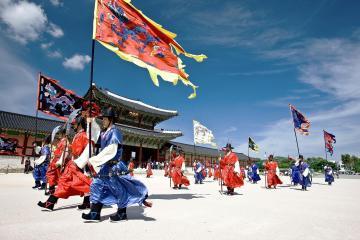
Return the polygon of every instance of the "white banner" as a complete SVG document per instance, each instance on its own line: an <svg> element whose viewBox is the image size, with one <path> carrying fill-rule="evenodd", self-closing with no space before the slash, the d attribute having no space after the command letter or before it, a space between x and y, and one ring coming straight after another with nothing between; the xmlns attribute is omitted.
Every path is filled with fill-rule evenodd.
<svg viewBox="0 0 360 240"><path fill-rule="evenodd" d="M207 128L198 122L194 120L193 119L194 135L194 144L209 144L213 146L217 146L215 142L215 139L213 134L212 131Z"/></svg>

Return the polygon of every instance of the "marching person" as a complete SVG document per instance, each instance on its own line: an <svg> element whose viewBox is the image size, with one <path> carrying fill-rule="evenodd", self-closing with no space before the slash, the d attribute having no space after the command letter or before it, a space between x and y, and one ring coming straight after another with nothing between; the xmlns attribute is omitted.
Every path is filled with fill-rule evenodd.
<svg viewBox="0 0 360 240"><path fill-rule="evenodd" d="M257 164L254 162L249 169L251 169L251 177L252 183L257 184L257 182L261 180L259 173L259 169Z"/></svg>
<svg viewBox="0 0 360 240"><path fill-rule="evenodd" d="M310 171L308 163L305 162L303 156L304 155L299 155L298 162L299 160L299 168L301 175L301 180L300 182L302 186L302 190L305 191L307 191L307 187L309 187L311 186L310 175Z"/></svg>
<svg viewBox="0 0 360 240"><path fill-rule="evenodd" d="M68 146L68 141L66 135L66 127L64 126L58 132L60 140L58 142L48 169L46 173L47 181L48 179L49 189L49 194L53 194L55 191L55 187L58 183L59 178L61 173L60 168L58 162L62 155L64 154L66 146Z"/></svg>
<svg viewBox="0 0 360 240"><path fill-rule="evenodd" d="M334 176L332 168L330 166L326 166L324 167L325 175L325 182L329 183L328 184L328 185L332 185L332 184L334 181Z"/></svg>
<svg viewBox="0 0 360 240"><path fill-rule="evenodd" d="M38 206L42 207L49 210L53 210L54 206L57 202L59 198L66 199L71 196L85 196L84 199L83 204L78 206L79 209L83 209L90 208L90 201L89 196L91 180L89 177L84 174L82 169L84 168L83 162L89 158L89 144L88 137L86 133L87 124L85 118L81 116L77 116L71 124L76 134L73 139L71 146L71 153L72 157L68 162L64 161L62 166L63 172L60 177L58 181L58 185L54 193L50 195L46 202L38 202ZM65 150L64 160L68 158L67 154L67 150Z"/></svg>
<svg viewBox="0 0 360 240"><path fill-rule="evenodd" d="M204 166L199 160L196 160L194 168L194 172L195 172L194 176L195 180L195 184L203 184L203 180L205 179L204 174L205 167Z"/></svg>
<svg viewBox="0 0 360 240"><path fill-rule="evenodd" d="M177 154L177 155L170 164L171 168L170 173L171 178L172 176L172 180L174 185L173 189L181 189L182 185L188 186L190 185L190 181L187 178L183 173L184 169L185 171L185 166L184 151L179 148L178 147Z"/></svg>
<svg viewBox="0 0 360 240"><path fill-rule="evenodd" d="M52 137L48 136L43 140L43 144L41 148L40 153L41 156L36 160L35 161L33 172L33 176L35 181L35 186L31 187L34 189L38 188L37 189L41 190L45 189L47 183L46 174L48 167L50 159L51 151L49 146L51 141L51 138Z"/></svg>
<svg viewBox="0 0 360 240"><path fill-rule="evenodd" d="M301 180L300 166L299 161L297 161L292 165L291 170L291 180L293 185L296 186L299 184L300 184Z"/></svg>
<svg viewBox="0 0 360 240"><path fill-rule="evenodd" d="M128 167L130 176L134 176L134 171L135 165L133 160L131 157L130 162Z"/></svg>
<svg viewBox="0 0 360 240"><path fill-rule="evenodd" d="M265 164L265 168L267 172L267 182L268 188L274 187L275 189L278 184L282 184L282 182L279 177L278 175L279 171L278 164L276 161L274 161L273 155L269 155L268 160Z"/></svg>
<svg viewBox="0 0 360 240"><path fill-rule="evenodd" d="M82 219L89 221L100 221L100 216L103 206L117 205L118 209L116 213L110 216L110 221L119 221L127 219L127 207L134 204L142 204L148 207L152 207L152 203L147 201L148 194L148 190L144 184L131 176L125 163L122 159L123 145L123 136L119 129L116 128L114 124L115 113L112 108L107 108L101 115L103 127L103 131L100 138L101 144L101 150L99 154L90 158L89 161L97 173L95 176L91 185L91 196L90 194L91 208L88 214L82 213Z"/></svg>
<svg viewBox="0 0 360 240"><path fill-rule="evenodd" d="M224 182L224 183L227 187L227 194L230 195L234 195L234 189L240 187L244 185L243 179L239 172L240 172L239 160L236 154L232 152L233 147L232 147L230 143L228 143L223 149L224 152L225 150L225 156L221 159L220 164L220 165L222 176L221 176Z"/></svg>
<svg viewBox="0 0 360 240"><path fill-rule="evenodd" d="M152 168L151 160L149 160L146 166L146 172L147 176L145 177L149 178L153 175Z"/></svg>
<svg viewBox="0 0 360 240"><path fill-rule="evenodd" d="M217 161L214 165L214 176L213 180L218 180L220 177L220 168L218 163Z"/></svg>

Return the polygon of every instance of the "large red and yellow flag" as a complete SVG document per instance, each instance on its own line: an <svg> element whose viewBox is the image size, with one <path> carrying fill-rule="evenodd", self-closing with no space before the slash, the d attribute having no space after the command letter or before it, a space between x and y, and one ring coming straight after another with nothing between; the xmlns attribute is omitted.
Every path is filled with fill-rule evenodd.
<svg viewBox="0 0 360 240"><path fill-rule="evenodd" d="M200 62L207 58L205 55L195 55L187 53L174 39L177 35L170 32L144 15L141 11L136 8L131 4L131 0L95 0L95 7L93 29L93 38L99 42L104 46L115 53L124 60L131 62L148 70L154 85L159 86L158 76L176 85L179 79L186 85L193 87L193 92L188 98L192 98L196 97L196 86L190 81L185 71L181 59L177 56L181 53L188 57L194 58L196 61Z"/></svg>

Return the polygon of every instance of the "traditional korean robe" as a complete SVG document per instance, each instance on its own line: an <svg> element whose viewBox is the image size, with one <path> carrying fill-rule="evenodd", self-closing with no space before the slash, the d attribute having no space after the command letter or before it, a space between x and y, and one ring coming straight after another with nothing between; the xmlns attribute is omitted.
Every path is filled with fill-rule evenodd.
<svg viewBox="0 0 360 240"><path fill-rule="evenodd" d="M134 176L134 172L135 164L132 162L130 162L128 167L130 174L130 176Z"/></svg>
<svg viewBox="0 0 360 240"><path fill-rule="evenodd" d="M44 145L41 149L40 154L41 155L40 158L35 161L35 164L33 172L33 176L36 182L37 181L42 181L42 183L47 183L46 173L49 165L51 151L49 146L48 145Z"/></svg>
<svg viewBox="0 0 360 240"><path fill-rule="evenodd" d="M53 157L49 165L48 169L46 173L47 180L49 184L49 186L54 186L58 184L58 182L60 175L60 168L61 167L57 166L57 163L64 153L66 146L69 147L67 143L66 145L67 139L64 137L57 143L56 148L53 154Z"/></svg>
<svg viewBox="0 0 360 240"><path fill-rule="evenodd" d="M310 171L308 163L304 162L302 162L299 167L302 177L300 182L303 188L303 189L311 186L310 176Z"/></svg>
<svg viewBox="0 0 360 240"><path fill-rule="evenodd" d="M214 180L218 180L220 177L220 168L218 164L215 164L214 167Z"/></svg>
<svg viewBox="0 0 360 240"><path fill-rule="evenodd" d="M335 181L334 180L333 172L332 168L329 167L325 169L325 183L326 181L329 185L333 184L331 183Z"/></svg>
<svg viewBox="0 0 360 240"><path fill-rule="evenodd" d="M171 166L171 174L172 180L175 186L178 186L183 185L188 186L190 185L190 181L188 180L186 176L183 175L182 171L184 168L184 158L180 155L179 155L172 161Z"/></svg>
<svg viewBox="0 0 360 240"><path fill-rule="evenodd" d="M292 181L294 185L300 184L302 177L300 170L299 164L294 164L291 169L292 170L291 175Z"/></svg>
<svg viewBox="0 0 360 240"><path fill-rule="evenodd" d="M152 163L147 163L146 170L147 177L151 177L149 176L153 175L151 164Z"/></svg>
<svg viewBox="0 0 360 240"><path fill-rule="evenodd" d="M225 155L223 159L221 159L220 163L222 178L224 180L224 184L229 188L233 189L244 185L243 179L239 172L240 170L239 164L238 162L238 158L236 154L232 152L229 152L229 153Z"/></svg>
<svg viewBox="0 0 360 240"><path fill-rule="evenodd" d="M98 173L91 184L91 192L90 199L91 203L101 203L108 206L116 204L120 208L125 208L134 204L141 204L148 198L148 190L144 184L131 176L125 163L121 160L123 148L122 149L123 137L120 131L114 126L113 126L101 134L101 151L97 156L90 158L89 162L94 166Z"/></svg>
<svg viewBox="0 0 360 240"><path fill-rule="evenodd" d="M83 171L73 162L81 157L88 158L89 151L88 146L89 141L86 133L83 129L74 136L71 146L72 159L65 165L64 171L61 175L58 181L58 185L55 191L54 196L58 198L63 198L65 199L69 197L78 195L82 196L89 193L90 189L91 179L83 173Z"/></svg>
<svg viewBox="0 0 360 240"><path fill-rule="evenodd" d="M278 169L278 165L277 162L274 161L270 162L270 161L265 164L265 167L267 171L267 183L269 188L273 186L275 187L279 184L282 184L282 182L277 174Z"/></svg>
<svg viewBox="0 0 360 240"><path fill-rule="evenodd" d="M257 165L257 164L254 163L251 167L251 178L254 184L255 183L256 183L261 180L259 173L259 169Z"/></svg>
<svg viewBox="0 0 360 240"><path fill-rule="evenodd" d="M204 172L205 170L204 166L201 162L197 162L194 168L194 173L195 171L194 178L195 176L195 181L196 185L198 183L202 183L205 178L204 176Z"/></svg>

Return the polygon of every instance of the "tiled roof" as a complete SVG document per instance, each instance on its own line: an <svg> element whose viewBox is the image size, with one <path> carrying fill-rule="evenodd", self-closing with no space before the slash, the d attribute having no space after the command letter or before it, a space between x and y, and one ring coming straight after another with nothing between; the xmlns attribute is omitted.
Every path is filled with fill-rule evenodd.
<svg viewBox="0 0 360 240"><path fill-rule="evenodd" d="M178 112L173 110L168 110L149 105L138 100L135 100L123 97L107 90L102 89L94 85L93 86L93 92L94 90L96 96L100 96L107 99L115 104L121 105L135 111L140 111L140 112L152 114L160 116L163 118L167 119L178 115ZM88 92L85 96L85 99L88 94Z"/></svg>
<svg viewBox="0 0 360 240"><path fill-rule="evenodd" d="M0 111L0 128L19 131L24 132L30 132L35 133L36 129L36 117L15 113ZM169 139L173 139L177 137L182 136L182 133L178 131L174 131L150 130L119 124L115 125L125 134L133 134L146 137L162 138ZM48 119L42 118L38 118L38 133L51 133L54 128L59 125L63 125L64 123L63 121L59 121Z"/></svg>
<svg viewBox="0 0 360 240"><path fill-rule="evenodd" d="M210 156L215 157L219 157L219 152L217 149L204 147L200 146L196 146L195 151L196 151L196 155ZM170 144L175 145L179 147L186 153L194 153L194 145L187 144L183 143L173 142L175 141L170 141ZM244 154L235 152L240 160L244 161L248 160L248 157Z"/></svg>

